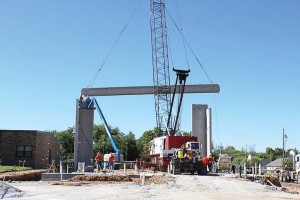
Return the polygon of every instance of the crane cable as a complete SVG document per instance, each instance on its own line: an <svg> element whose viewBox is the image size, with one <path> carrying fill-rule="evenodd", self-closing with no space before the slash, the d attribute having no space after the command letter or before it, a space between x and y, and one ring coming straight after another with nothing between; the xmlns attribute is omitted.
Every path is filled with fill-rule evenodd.
<svg viewBox="0 0 300 200"><path fill-rule="evenodd" d="M175 3L178 17L180 28L179 30L181 34L183 46L184 48L185 56L188 68L189 70L190 68L190 67L187 54L186 47L183 36L183 32L182 34L183 30L181 20L178 7L177 0L175 0Z"/></svg>
<svg viewBox="0 0 300 200"><path fill-rule="evenodd" d="M127 27L129 23L132 19L132 18L140 4L142 0L139 0L138 4L137 5L134 9L126 23L116 40L112 47L109 51L107 55L103 61L100 67L89 84L87 87L87 88L92 87L95 82L97 77L102 69L108 58L117 44L122 35Z"/></svg>
<svg viewBox="0 0 300 200"><path fill-rule="evenodd" d="M181 35L184 41L189 49L192 53L199 65L202 69L205 74L205 75L210 83L213 84L213 81L212 80L208 75L206 71L201 63L193 50L186 39L183 34L180 30L180 29L172 17L167 9L166 10L170 18Z"/></svg>
<svg viewBox="0 0 300 200"><path fill-rule="evenodd" d="M185 38L182 31L182 28L179 28L175 21L170 14L170 13L166 8L167 13L177 29L181 35L182 37L187 60L188 66L189 68L189 65L186 51L185 44L187 45L190 50L205 74L205 75L211 84L213 84L213 82L211 78L208 75L202 64L199 60L195 53ZM216 99L216 95L214 94L214 104L216 114L215 116L217 131L216 129L217 134L218 142L219 140L219 136L218 121L217 106ZM175 1L177 10L179 21L180 25L181 23L179 13L177 2L176 0Z"/></svg>

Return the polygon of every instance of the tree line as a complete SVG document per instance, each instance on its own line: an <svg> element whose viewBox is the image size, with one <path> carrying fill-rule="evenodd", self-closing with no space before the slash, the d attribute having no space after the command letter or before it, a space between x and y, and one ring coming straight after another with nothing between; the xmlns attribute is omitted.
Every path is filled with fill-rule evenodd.
<svg viewBox="0 0 300 200"><path fill-rule="evenodd" d="M136 138L134 133L130 131L127 135L118 129L118 127L113 127L109 126L113 138L120 151L123 155L125 160L133 161L137 158L142 158L147 161L149 161L149 157L147 156L148 144L153 138L157 137L162 136L160 131L156 128L149 130L144 132L140 138ZM239 164L241 165L245 163L248 165L258 162L263 158L272 161L283 157L283 148L275 148L267 147L265 152L255 152L254 147L249 151L244 149L238 150L233 146L221 147L223 146L215 147L213 145L213 156L217 159L220 153L224 153L233 155L233 164ZM93 155L96 155L97 152L101 152L103 154L107 153L114 152L114 150L109 138L106 132L104 125L94 125L93 130ZM66 130L62 131L53 131L54 135L60 142L60 155L65 159L72 159L74 154L74 127L70 127ZM293 164L290 158L287 158L283 164L289 166ZM288 156L291 149L287 149L284 154ZM191 132L183 132L183 135L191 135ZM248 155L251 154L251 160L247 162ZM298 154L298 150L294 149L293 150Z"/></svg>
<svg viewBox="0 0 300 200"><path fill-rule="evenodd" d="M158 132L156 127L151 130L145 131L140 138L136 138L134 133L130 131L127 135L118 129L118 127L113 127L109 126L112 136L117 146L124 157L124 160L134 160L141 157L148 161L149 159L147 156L148 143L155 137L163 136ZM93 130L93 155L96 155L98 151L103 154L113 152L115 152L112 145L110 140L106 132L104 125L94 125ZM57 139L60 141L60 154L65 160L73 158L74 154L74 127L70 127L66 130L62 131L52 131Z"/></svg>

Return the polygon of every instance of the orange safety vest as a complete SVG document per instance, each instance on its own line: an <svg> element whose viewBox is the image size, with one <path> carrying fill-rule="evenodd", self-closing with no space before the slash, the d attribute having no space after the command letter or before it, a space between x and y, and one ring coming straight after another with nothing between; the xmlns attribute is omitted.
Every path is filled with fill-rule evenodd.
<svg viewBox="0 0 300 200"><path fill-rule="evenodd" d="M109 163L115 162L114 161L114 156L110 156L109 159Z"/></svg>
<svg viewBox="0 0 300 200"><path fill-rule="evenodd" d="M214 160L215 159L211 156L208 157L208 162L209 164L213 164Z"/></svg>
<svg viewBox="0 0 300 200"><path fill-rule="evenodd" d="M208 164L208 158L207 157L203 157L201 158L204 165L205 168Z"/></svg>
<svg viewBox="0 0 300 200"><path fill-rule="evenodd" d="M97 155L95 158L96 161L101 161L102 160L102 156L101 155Z"/></svg>

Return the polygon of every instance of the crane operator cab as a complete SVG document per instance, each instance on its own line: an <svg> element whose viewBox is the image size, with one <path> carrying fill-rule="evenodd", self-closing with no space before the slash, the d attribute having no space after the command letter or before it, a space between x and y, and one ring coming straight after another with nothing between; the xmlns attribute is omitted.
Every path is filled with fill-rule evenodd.
<svg viewBox="0 0 300 200"><path fill-rule="evenodd" d="M183 145L182 145L181 149L178 149L175 153L176 157L181 159L186 158L191 158L189 159L197 157L198 158L200 154L199 153L200 151L199 146L200 146L198 142L188 142Z"/></svg>
<svg viewBox="0 0 300 200"><path fill-rule="evenodd" d="M200 146L198 142L188 142L187 141L186 146L187 151L194 152L199 152L200 148L199 150L199 146Z"/></svg>

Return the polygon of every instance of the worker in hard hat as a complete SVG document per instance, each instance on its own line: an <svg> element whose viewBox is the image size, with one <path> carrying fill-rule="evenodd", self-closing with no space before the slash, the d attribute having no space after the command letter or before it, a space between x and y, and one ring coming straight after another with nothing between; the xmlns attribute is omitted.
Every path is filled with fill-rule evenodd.
<svg viewBox="0 0 300 200"><path fill-rule="evenodd" d="M78 108L82 108L83 107L84 99L83 101L83 97L84 96L80 95L79 100L79 104Z"/></svg>
<svg viewBox="0 0 300 200"><path fill-rule="evenodd" d="M110 153L109 159L108 164L109 162L109 172L113 172L114 168L114 157L112 153Z"/></svg>
<svg viewBox="0 0 300 200"><path fill-rule="evenodd" d="M183 155L185 157L187 157L187 150L185 146L185 144L182 149Z"/></svg>
<svg viewBox="0 0 300 200"><path fill-rule="evenodd" d="M210 152L209 155L207 159L208 159L208 164L209 172L212 172L212 167L214 162L214 158Z"/></svg>
<svg viewBox="0 0 300 200"><path fill-rule="evenodd" d="M205 168L206 170L207 168L208 162L208 158L206 157L202 157L201 159L203 164Z"/></svg>
<svg viewBox="0 0 300 200"><path fill-rule="evenodd" d="M98 152L95 158L95 159L97 163L97 171L100 171L102 167L102 156L100 152Z"/></svg>
<svg viewBox="0 0 300 200"><path fill-rule="evenodd" d="M85 100L85 108L89 108L91 101L90 96L89 98L88 94Z"/></svg>

